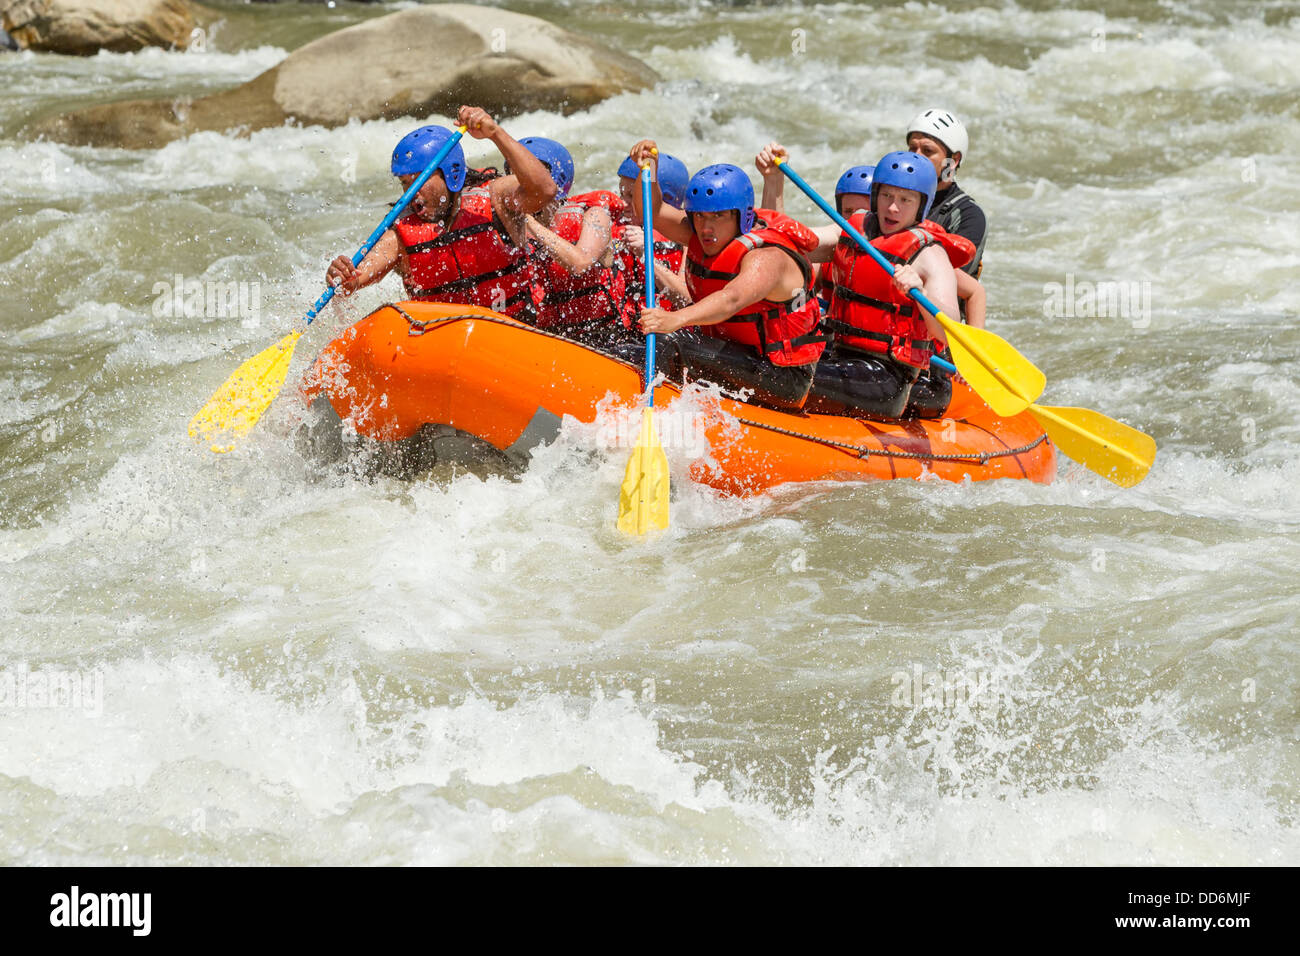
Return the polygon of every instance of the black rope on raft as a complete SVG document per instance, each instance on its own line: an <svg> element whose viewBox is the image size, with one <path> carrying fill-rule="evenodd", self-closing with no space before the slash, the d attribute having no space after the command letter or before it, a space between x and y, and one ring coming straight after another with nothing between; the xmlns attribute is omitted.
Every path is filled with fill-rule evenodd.
<svg viewBox="0 0 1300 956"><path fill-rule="evenodd" d="M990 459L1014 456L1030 451L1046 440L1047 435L1043 434L1030 443L1017 448L989 452L942 454L923 452L901 452L882 448L878 449L826 439L755 421L736 418L742 424L829 446L853 454L860 459L876 456L883 457L940 461L972 461L985 466Z"/></svg>
<svg viewBox="0 0 1300 956"><path fill-rule="evenodd" d="M1044 433L1030 443L1018 448L989 452L941 454L922 452L904 452L839 442L759 422L736 417L737 421L746 426L758 428L820 444L853 454L856 458L882 457L936 461L962 461L977 462L982 466L992 459L1015 456L1031 451L1048 438ZM475 320L524 328L533 333L568 342L609 358L613 357L591 347L556 334L509 319L475 313L451 315L425 322L416 319L395 304L390 304L382 308L391 308L405 318L411 327L409 334L415 336L421 335L431 327L457 320Z"/></svg>
<svg viewBox="0 0 1300 956"><path fill-rule="evenodd" d="M510 327L523 329L534 334L564 342L613 360L628 363L584 343L565 336L532 326L522 321L477 313L469 313L448 315L425 322L415 318L394 303L390 303L371 313L372 316L385 308L391 308L404 318L411 327L408 331L409 336L419 336L437 326L455 321L471 320L505 325Z"/></svg>

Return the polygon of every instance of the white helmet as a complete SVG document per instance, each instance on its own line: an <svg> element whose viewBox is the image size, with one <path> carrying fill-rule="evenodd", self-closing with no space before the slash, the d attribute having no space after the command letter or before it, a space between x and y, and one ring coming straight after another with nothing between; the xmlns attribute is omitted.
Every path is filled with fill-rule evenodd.
<svg viewBox="0 0 1300 956"><path fill-rule="evenodd" d="M965 125L951 113L941 108L931 108L919 113L909 124L906 136L918 132L937 140L949 150L950 154L961 153L964 161L967 154L969 139Z"/></svg>

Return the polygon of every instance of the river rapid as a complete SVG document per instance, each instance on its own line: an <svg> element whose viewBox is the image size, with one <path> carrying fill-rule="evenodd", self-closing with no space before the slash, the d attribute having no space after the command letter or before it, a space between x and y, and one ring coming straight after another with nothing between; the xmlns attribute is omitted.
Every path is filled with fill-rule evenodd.
<svg viewBox="0 0 1300 956"><path fill-rule="evenodd" d="M535 112L503 121L512 134L554 136L575 153L578 188L613 188L619 157L646 135L690 165L751 161L766 140L780 139L803 176L829 193L842 169L901 146L906 122L924 106L945 105L968 123L972 146L958 180L987 210L989 325L1047 373L1046 404L1092 407L1154 435L1161 451L1147 480L1124 491L1062 457L1057 482L817 484L741 501L690 483L675 461L673 525L657 539L628 540L612 525L627 450L603 446L594 427L570 422L517 479L444 470L407 481L376 476L354 459L319 474L294 446L295 382L331 336L402 291L395 277L328 309L299 342L287 389L257 431L232 454L217 457L186 439L187 420L239 363L290 331L320 290L327 260L355 249L397 196L387 157L414 120L195 136L154 151L67 147L20 136L29 119L116 98L218 91L255 76L313 37L401 6L229 5L197 53L0 56L0 855L11 863L1282 864L1300 862L1297 654L1300 446L1300 215L1300 16L1292 3L1114 2L1067 10L1045 0L857 5L614 4L573 1L505 4L599 38L655 67L663 82L572 116ZM187 281L241 284L238 314L186 316L173 297ZM813 205L789 194L789 212L820 225ZM496 157L474 142L470 162Z"/></svg>

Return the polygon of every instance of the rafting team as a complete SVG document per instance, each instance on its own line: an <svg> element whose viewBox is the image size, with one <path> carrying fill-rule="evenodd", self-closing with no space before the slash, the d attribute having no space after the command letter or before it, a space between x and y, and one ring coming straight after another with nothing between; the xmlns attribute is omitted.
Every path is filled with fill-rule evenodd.
<svg viewBox="0 0 1300 956"><path fill-rule="evenodd" d="M633 363L644 362L645 334L659 333L656 368L672 381L699 380L750 393L749 401L781 409L887 418L942 417L951 399L951 378L929 362L933 354L947 355L944 328L906 294L917 287L945 313L982 327L985 294L978 280L986 226L984 213L953 180L969 145L965 127L945 109L926 109L908 125L905 151L889 152L874 165L847 169L834 189L837 209L896 269L892 279L835 224L814 229L784 215L781 144L769 143L755 158L764 182L762 206L756 206L749 176L737 166L715 163L690 176L684 164L646 140L636 143L617 170L619 190L571 194L575 162L562 144L539 136L515 140L479 107L461 107L456 121L476 139L490 139L501 152L505 171L470 169L457 143L400 217L355 268L346 255L332 261L326 277L345 295L398 269L410 300L477 304ZM408 189L453 134L441 126L425 126L403 137L393 153L391 170ZM640 167L652 168L656 302L645 303Z"/></svg>

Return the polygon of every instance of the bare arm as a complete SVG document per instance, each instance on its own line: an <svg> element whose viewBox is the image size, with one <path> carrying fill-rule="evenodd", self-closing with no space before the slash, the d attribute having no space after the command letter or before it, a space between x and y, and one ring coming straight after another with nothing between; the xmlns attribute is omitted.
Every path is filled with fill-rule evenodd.
<svg viewBox="0 0 1300 956"><path fill-rule="evenodd" d="M965 302L965 319L971 327L985 329L986 305L986 295L984 287L980 281L962 270L953 270L957 281L957 296Z"/></svg>
<svg viewBox="0 0 1300 956"><path fill-rule="evenodd" d="M803 285L803 276L797 264L782 250L775 248L760 248L746 254L742 260L738 275L720 290L679 311L671 312L655 308L643 308L641 325L645 332L671 332L689 325L712 325L725 321L748 306L766 298L782 300L792 297Z"/></svg>
<svg viewBox="0 0 1300 956"><path fill-rule="evenodd" d="M813 228L812 231L817 235L819 243L816 249L809 253L809 258L811 262L817 263L830 261L833 257L836 246L842 233L839 226L832 224Z"/></svg>
<svg viewBox="0 0 1300 956"><path fill-rule="evenodd" d="M498 125L487 112L478 107L462 106L458 112L457 123L466 127L470 136L477 139L491 139L511 169L511 175L497 178L489 184L494 209L518 245L523 245L524 231L523 217L539 210L555 198L557 187L546 166Z"/></svg>
<svg viewBox="0 0 1300 956"><path fill-rule="evenodd" d="M655 278L657 292L668 295L675 305L681 307L689 304L691 300L684 277L678 273L667 268L661 262L655 261Z"/></svg>
<svg viewBox="0 0 1300 956"><path fill-rule="evenodd" d="M606 257L610 245L612 224L608 210L596 207L587 210L583 217L583 223L578 242L571 244L530 216L526 219L528 232L544 245L553 258L563 264L567 271L574 275L581 274Z"/></svg>
<svg viewBox="0 0 1300 956"><path fill-rule="evenodd" d="M662 203L662 195L657 179L657 147L653 140L642 140L633 147L629 154L640 167L647 162L651 163L652 193L652 219L654 228L671 241L683 246L688 244L693 234L686 213Z"/></svg>
<svg viewBox="0 0 1300 956"><path fill-rule="evenodd" d="M895 287L905 293L909 288L921 287L927 298L949 317L957 312L957 294L955 273L946 254L940 246L934 245L923 250L911 264L898 267L894 276ZM922 307L921 313L926 323L928 332L934 340L946 346L947 340L942 324Z"/></svg>
<svg viewBox="0 0 1300 956"><path fill-rule="evenodd" d="M675 305L679 307L690 304L691 300L684 277L685 260L683 256L681 272L670 270L657 258L654 263L657 293L668 295ZM644 251L644 231L638 226L628 225L622 235L622 240L630 251L643 261ZM644 272L643 268L638 270L638 276Z"/></svg>
<svg viewBox="0 0 1300 956"><path fill-rule="evenodd" d="M784 175L775 161L778 157L783 160L789 159L787 150L777 142L773 141L762 148L755 158L755 165L763 179L763 187L761 207L784 213Z"/></svg>
<svg viewBox="0 0 1300 956"><path fill-rule="evenodd" d="M338 256L329 266L327 272L327 283L338 288L338 294L346 296L357 290L380 280L400 261L401 247L395 231L389 228L363 259L358 267L354 267L349 256Z"/></svg>

